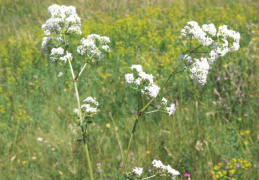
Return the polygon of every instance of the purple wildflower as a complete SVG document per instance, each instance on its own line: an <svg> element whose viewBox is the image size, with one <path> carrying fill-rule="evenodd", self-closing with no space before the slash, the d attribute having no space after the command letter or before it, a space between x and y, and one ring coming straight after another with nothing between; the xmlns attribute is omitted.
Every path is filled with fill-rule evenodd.
<svg viewBox="0 0 259 180"><path fill-rule="evenodd" d="M185 172L184 177L191 177L191 175L187 173L186 174Z"/></svg>

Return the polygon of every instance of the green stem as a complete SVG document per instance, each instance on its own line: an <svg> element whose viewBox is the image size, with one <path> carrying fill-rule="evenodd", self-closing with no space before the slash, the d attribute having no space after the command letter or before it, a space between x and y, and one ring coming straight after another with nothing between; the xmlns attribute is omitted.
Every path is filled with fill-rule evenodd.
<svg viewBox="0 0 259 180"><path fill-rule="evenodd" d="M76 78L77 81L78 79L86 66L87 62L86 62L83 67L79 73ZM92 54L92 56L88 59L91 60L92 59L95 54L96 56L96 50L94 54ZM98 50L99 49L101 45L96 49Z"/></svg>
<svg viewBox="0 0 259 180"><path fill-rule="evenodd" d="M122 173L122 177L124 175L124 171L126 163L127 160L130 147L134 134L134 131L131 135L129 143L127 150L126 155L124 159ZM138 119L136 119L134 125L135 126L136 122L137 124Z"/></svg>
<svg viewBox="0 0 259 180"><path fill-rule="evenodd" d="M77 82L76 82L73 70L72 65L69 59L69 63L71 70L72 75L74 82L74 86L76 94L78 107L79 113L80 123L82 127L83 138L84 138L84 133L85 133L84 130L83 126L82 126L83 122L81 110L80 100L77 86ZM83 139L84 142L85 151L87 159L90 176L90 179L93 180L93 174L91 164L88 148L87 143L85 140L86 139Z"/></svg>
<svg viewBox="0 0 259 180"><path fill-rule="evenodd" d="M122 175L124 174L125 166L128 156L129 151L131 144L135 131L135 130L137 126L138 121L141 114L142 113L144 112L162 91L169 81L170 79L173 75L176 70L183 64L190 54L194 53L194 51L195 51L201 47L202 45L199 46L195 48L196 49L190 51L189 53L181 63L179 64L178 65L170 74L168 78L164 84L163 84L158 93L156 97L154 97L149 101L147 105L142 108L138 113L138 116L136 120L135 121L133 129L131 134L130 141L128 145L127 152L126 151L126 156L123 163Z"/></svg>

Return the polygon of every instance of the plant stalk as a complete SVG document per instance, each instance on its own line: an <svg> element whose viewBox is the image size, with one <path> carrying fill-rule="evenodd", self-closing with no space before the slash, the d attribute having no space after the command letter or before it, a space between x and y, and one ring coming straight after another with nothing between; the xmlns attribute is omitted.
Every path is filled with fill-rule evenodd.
<svg viewBox="0 0 259 180"><path fill-rule="evenodd" d="M90 159L87 143L85 140L85 133L82 123L83 125L83 122L81 110L80 100L77 86L77 82L76 82L73 70L72 65L69 59L69 63L71 70L72 75L74 82L74 86L76 94L78 107L79 113L80 122L80 126L82 127L83 138L85 150L86 155L88 164L89 171L90 175L90 179L93 180L94 180L93 177L93 173Z"/></svg>
<svg viewBox="0 0 259 180"><path fill-rule="evenodd" d="M153 97L147 104L147 105L142 108L137 114L138 116L136 120L135 121L133 129L131 135L127 150L125 159L124 159L122 172L122 176L123 176L125 168L125 166L128 156L129 151L131 144L135 131L140 115L141 117L141 113L143 113L158 96L162 91L169 81L178 68L184 63L188 56L201 47L203 45L201 45L197 47L193 50L191 50L184 60L179 64L178 65L170 74L168 78L164 84L163 84L158 93L157 96Z"/></svg>

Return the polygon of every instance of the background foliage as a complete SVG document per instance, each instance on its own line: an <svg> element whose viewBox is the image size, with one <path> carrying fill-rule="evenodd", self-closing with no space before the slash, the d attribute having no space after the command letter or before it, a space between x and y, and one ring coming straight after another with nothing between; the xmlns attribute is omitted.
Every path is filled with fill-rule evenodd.
<svg viewBox="0 0 259 180"><path fill-rule="evenodd" d="M75 6L79 15L82 19L83 36L70 38L71 50L75 56L73 63L78 71L84 61L75 52L80 39L92 33L110 37L111 41L111 53L101 61L96 61L89 65L79 81L79 92L82 98L89 96L96 97L100 105L100 112L87 132L94 137L89 137L90 153L96 179L116 179L120 173L122 160L121 147L125 153L137 108L136 93L125 83L124 74L130 72L129 67L133 64L141 64L145 72L152 73L160 86L176 64L181 53L187 49L179 38L180 31L188 21L196 21L200 24L214 23L216 27L224 24L241 34L241 49L236 53L231 53L216 62L209 72L207 84L203 86L195 83L186 74L176 75L160 97L166 97L172 102L176 103L177 110L174 116L169 117L165 114L159 113L142 115L131 150L133 152L127 165L127 171L136 166L144 167L146 176L153 158L159 159L180 171L182 175L177 179L184 179L183 174L190 173L192 179L225 179L229 177L239 179L258 179L259 170L255 165L259 163L258 106L258 61L259 21L258 2L249 0L243 1L168 0L158 1L139 0L127 1L83 1L85 0L73 1L0 0L1 13L0 50L0 173L2 179L88 179L86 163L83 146L73 139L80 138L81 134L74 134L72 129L76 128L76 119L71 115L76 105L73 86L68 68L50 64L48 58L41 55L41 41L44 36L41 26L49 17L47 7L55 3ZM159 101L152 104L150 111L158 105ZM148 97L143 96L142 103L148 102ZM59 72L63 72L64 76L58 77ZM44 141L38 141L37 137L42 137ZM97 168L96 163L102 163Z"/></svg>

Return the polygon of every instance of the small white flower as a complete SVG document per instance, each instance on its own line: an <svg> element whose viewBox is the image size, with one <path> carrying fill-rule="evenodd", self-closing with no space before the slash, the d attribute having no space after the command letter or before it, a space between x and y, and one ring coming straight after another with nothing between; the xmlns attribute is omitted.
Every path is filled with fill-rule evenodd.
<svg viewBox="0 0 259 180"><path fill-rule="evenodd" d="M52 48L51 52L51 56L55 56L56 55L60 56L64 54L64 49L61 47L57 48Z"/></svg>
<svg viewBox="0 0 259 180"><path fill-rule="evenodd" d="M159 168L163 167L163 163L159 160L153 160L151 164L155 167L158 168Z"/></svg>
<svg viewBox="0 0 259 180"><path fill-rule="evenodd" d="M95 99L91 97L87 97L83 102L92 103L96 105L97 107L99 104Z"/></svg>
<svg viewBox="0 0 259 180"><path fill-rule="evenodd" d="M134 79L133 74L125 74L126 83L130 83L129 84L133 83Z"/></svg>
<svg viewBox="0 0 259 180"><path fill-rule="evenodd" d="M73 112L73 113L78 115L79 117L79 110L75 108Z"/></svg>
<svg viewBox="0 0 259 180"><path fill-rule="evenodd" d="M60 73L56 76L59 77L63 76L63 72L58 72Z"/></svg>
<svg viewBox="0 0 259 180"><path fill-rule="evenodd" d="M143 171L143 168L136 167L131 171L134 173L138 175L138 176L142 176L141 175Z"/></svg>
<svg viewBox="0 0 259 180"><path fill-rule="evenodd" d="M210 23L212 24L204 24L202 25L202 29L206 32L208 32L211 36L215 36L217 31L214 25L215 24Z"/></svg>
<svg viewBox="0 0 259 180"><path fill-rule="evenodd" d="M43 140L43 138L39 137L36 139L40 142L44 141Z"/></svg>
<svg viewBox="0 0 259 180"><path fill-rule="evenodd" d="M65 56L61 57L60 56L60 60L62 60L66 63L69 59L71 62L72 58L73 58L71 53L68 53L66 50L67 54Z"/></svg>
<svg viewBox="0 0 259 180"><path fill-rule="evenodd" d="M162 103L161 104L165 106L167 105L167 98L166 100L163 96L162 101Z"/></svg>
<svg viewBox="0 0 259 180"><path fill-rule="evenodd" d="M209 68L209 65L206 58L201 58L200 62L198 59L194 59L195 61L195 62L190 69L191 75L190 73L190 77L196 81L197 82L202 84L203 86L206 82L207 76Z"/></svg>
<svg viewBox="0 0 259 180"><path fill-rule="evenodd" d="M147 86L143 89L145 90L142 90L142 93L146 93L152 97L156 97L158 94L160 89L161 88L154 84L152 84Z"/></svg>
<svg viewBox="0 0 259 180"><path fill-rule="evenodd" d="M141 78L137 78L135 81L136 86L137 85L141 85L140 84L142 80Z"/></svg>
<svg viewBox="0 0 259 180"><path fill-rule="evenodd" d="M108 43L110 43L110 42L109 38L105 36L101 36L96 34L92 34L88 36L87 35L87 39L83 38L81 40L81 45L77 47L77 50L79 54L83 55L87 54L90 58L90 56L94 56L94 57L99 59L103 57L102 51L104 51L109 52L110 50ZM99 47L100 45L100 49Z"/></svg>
<svg viewBox="0 0 259 180"><path fill-rule="evenodd" d="M139 73L140 73L144 70L142 70L142 66L140 65L132 65L131 68L131 70L135 70L134 69Z"/></svg>
<svg viewBox="0 0 259 180"><path fill-rule="evenodd" d="M166 107L167 112L169 115L169 116L173 114L174 114L175 110L176 110L175 105L173 102L170 107Z"/></svg>

